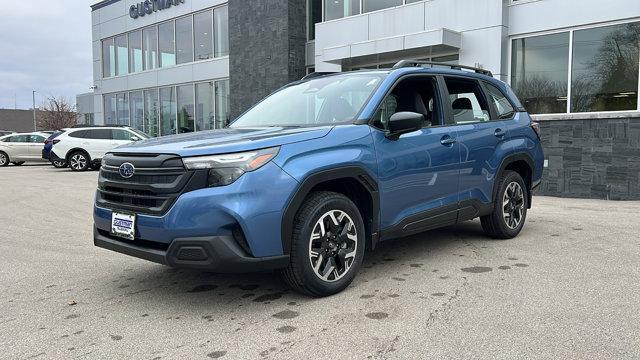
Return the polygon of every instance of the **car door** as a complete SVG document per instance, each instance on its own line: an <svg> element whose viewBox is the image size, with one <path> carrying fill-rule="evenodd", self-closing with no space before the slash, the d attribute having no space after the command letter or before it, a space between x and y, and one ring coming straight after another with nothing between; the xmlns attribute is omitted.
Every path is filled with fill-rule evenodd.
<svg viewBox="0 0 640 360"><path fill-rule="evenodd" d="M29 150L28 135L13 135L10 139L6 144L8 150L7 152L11 161L23 161L29 159Z"/></svg>
<svg viewBox="0 0 640 360"><path fill-rule="evenodd" d="M29 158L32 160L40 160L42 157L42 150L44 146L45 137L41 135L35 134L31 134L28 139L29 147Z"/></svg>
<svg viewBox="0 0 640 360"><path fill-rule="evenodd" d="M465 77L444 76L452 117L448 120L456 125L461 154L460 163L459 191L460 195L460 221L476 217L485 205L492 203L493 189L496 173L502 158L501 154L508 145L508 124L503 120L497 118L491 102L485 93L482 81Z"/></svg>
<svg viewBox="0 0 640 360"><path fill-rule="evenodd" d="M414 76L402 78L383 101L374 118L372 134L378 163L378 176L381 206L381 218L382 238L402 236L455 222L458 198L457 193L460 155L459 145L455 140L457 136L454 127L446 126L442 106L444 99L435 76ZM418 131L402 135L397 140L389 139L385 132L388 120L392 113L407 111L422 113L426 119L424 127Z"/></svg>
<svg viewBox="0 0 640 360"><path fill-rule="evenodd" d="M89 139L84 139L87 143L87 150L92 160L97 160L102 158L106 153L112 149L112 130L103 128L96 128L88 130L89 134Z"/></svg>

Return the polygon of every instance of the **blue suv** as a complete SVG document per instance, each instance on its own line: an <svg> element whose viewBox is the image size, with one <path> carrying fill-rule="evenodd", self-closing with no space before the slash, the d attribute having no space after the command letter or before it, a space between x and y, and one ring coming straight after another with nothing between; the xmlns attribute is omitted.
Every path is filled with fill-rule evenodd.
<svg viewBox="0 0 640 360"><path fill-rule="evenodd" d="M310 296L332 295L347 287L360 269L365 251L374 249L379 242L477 218L488 236L503 239L515 237L523 228L533 189L540 183L544 158L537 127L510 88L485 70L415 61L401 61L391 69L327 74L316 73L278 90L239 117L224 129L150 139L123 146L106 155L102 161L94 210L94 245L173 267L193 268L219 272L239 272L278 269L291 287Z"/></svg>

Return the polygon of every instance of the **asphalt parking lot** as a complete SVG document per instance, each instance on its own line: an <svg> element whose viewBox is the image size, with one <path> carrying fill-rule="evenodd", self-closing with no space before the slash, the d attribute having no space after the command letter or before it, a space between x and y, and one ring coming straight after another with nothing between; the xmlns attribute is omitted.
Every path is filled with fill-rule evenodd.
<svg viewBox="0 0 640 360"><path fill-rule="evenodd" d="M500 241L484 238L478 220L385 244L366 257L365 267L350 288L337 296L313 300L289 291L274 274L224 275L173 269L93 247L91 209L97 172L75 173L46 166L12 166L0 169L0 351L0 358L100 358L171 359L182 358L267 359L334 358L346 359L423 358L510 359L529 358L544 359L573 358L578 359L637 358L640 348L640 202L614 202L536 197L523 233L517 239Z"/></svg>

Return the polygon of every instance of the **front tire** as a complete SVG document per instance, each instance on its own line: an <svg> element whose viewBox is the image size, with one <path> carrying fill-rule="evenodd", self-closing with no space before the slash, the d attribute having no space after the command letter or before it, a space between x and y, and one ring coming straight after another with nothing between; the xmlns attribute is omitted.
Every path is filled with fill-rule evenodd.
<svg viewBox="0 0 640 360"><path fill-rule="evenodd" d="M0 151L0 167L3 167L8 166L8 165L10 162L8 155L4 152Z"/></svg>
<svg viewBox="0 0 640 360"><path fill-rule="evenodd" d="M70 167L72 171L78 171L76 172L86 171L90 166L90 158L85 152L81 151L76 151L69 156L69 160L68 162Z"/></svg>
<svg viewBox="0 0 640 360"><path fill-rule="evenodd" d="M294 219L291 249L289 266L282 271L283 278L288 285L295 290L310 296L319 297L328 296L339 292L346 288L353 280L359 270L363 260L365 248L365 229L363 219L356 205L348 198L341 194L323 191L310 194L301 207Z"/></svg>
<svg viewBox="0 0 640 360"><path fill-rule="evenodd" d="M485 234L493 238L500 239L508 239L513 238L520 233L525 223L528 206L528 191L524 181L520 175L514 171L506 170L498 180L498 190L494 201L495 205L491 214L486 216L481 217L481 223Z"/></svg>

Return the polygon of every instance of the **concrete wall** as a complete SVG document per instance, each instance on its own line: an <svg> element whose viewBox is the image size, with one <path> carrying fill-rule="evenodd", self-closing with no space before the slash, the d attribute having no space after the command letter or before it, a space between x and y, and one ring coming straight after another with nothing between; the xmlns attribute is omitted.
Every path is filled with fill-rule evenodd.
<svg viewBox="0 0 640 360"><path fill-rule="evenodd" d="M224 5L228 0L189 0L176 6L134 19L129 16L129 6L140 2L136 0L122 0L98 9L92 12L93 69L94 84L97 88L94 92L94 106L96 124L104 124L102 94L132 90L157 87L182 83L215 80L229 77L229 57L222 57L157 69L102 79L101 43L102 39L121 34L195 12L216 6Z"/></svg>
<svg viewBox="0 0 640 360"><path fill-rule="evenodd" d="M521 0L512 3L509 7L509 35L514 36L534 32L547 31L557 29L587 25L616 20L622 20L640 17L640 0L611 0L605 1L597 0Z"/></svg>
<svg viewBox="0 0 640 360"><path fill-rule="evenodd" d="M543 144L548 165L544 170L542 183L538 189L536 194L564 197L589 198L619 200L640 200L640 117L636 113L634 116L615 118L576 118L564 120L552 120L540 121Z"/></svg>
<svg viewBox="0 0 640 360"><path fill-rule="evenodd" d="M231 118L235 117L267 95L285 84L302 78L305 74L306 14L306 2L299 0L255 0L251 1L229 0L229 30L230 52L229 60L231 105Z"/></svg>
<svg viewBox="0 0 640 360"><path fill-rule="evenodd" d="M0 130L5 130L19 132L30 132L34 131L33 114L33 110L9 109L0 109ZM38 118L40 115L40 111L36 111L36 117ZM37 130L43 130L42 128Z"/></svg>
<svg viewBox="0 0 640 360"><path fill-rule="evenodd" d="M316 24L315 57L316 71L339 71L341 66L334 63L325 62L323 56L325 51L348 45L377 41L388 43L391 39L417 33L441 29L447 29L461 34L460 55L460 64L479 65L490 70L498 77L505 78L507 69L504 65L506 56L503 46L507 38L508 10L506 0L432 0L410 4ZM424 56L438 55L428 48L424 48ZM380 49L384 51L396 49Z"/></svg>

